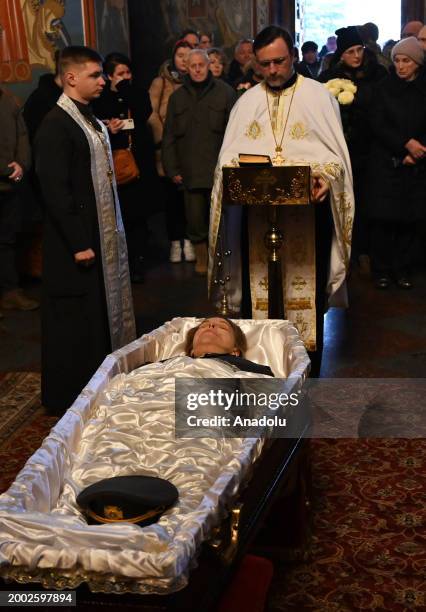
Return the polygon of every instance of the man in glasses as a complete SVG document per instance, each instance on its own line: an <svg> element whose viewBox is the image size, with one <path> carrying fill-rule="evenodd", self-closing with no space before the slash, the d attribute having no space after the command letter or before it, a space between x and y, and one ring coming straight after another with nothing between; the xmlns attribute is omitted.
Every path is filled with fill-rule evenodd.
<svg viewBox="0 0 426 612"><path fill-rule="evenodd" d="M285 314L298 328L312 359L312 374L319 375L323 338L323 321L327 296L329 305L346 305L345 279L349 258L354 205L351 166L343 133L337 102L322 85L295 73L293 63L293 42L288 32L277 26L269 26L259 33L254 42L254 54L264 81L251 89L236 103L230 117L219 158L219 167L236 164L240 153L270 156L273 165L309 165L311 169L311 207L279 207L279 225L284 235L284 249L283 294ZM228 304L233 316L266 318L268 310L267 265L263 241L267 228L267 214L259 207L248 207L246 236L238 230L242 207L229 207L224 213L224 227L218 236L222 209L222 172L217 172L213 189L210 225L210 281L213 300L219 304L221 297L221 284L216 282L215 257L220 245L225 242L227 255L224 259Z"/></svg>

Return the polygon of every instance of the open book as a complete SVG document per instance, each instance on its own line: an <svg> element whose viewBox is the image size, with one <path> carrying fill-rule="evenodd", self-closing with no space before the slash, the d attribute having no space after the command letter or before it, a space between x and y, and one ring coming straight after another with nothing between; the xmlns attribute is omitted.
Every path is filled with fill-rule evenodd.
<svg viewBox="0 0 426 612"><path fill-rule="evenodd" d="M252 165L259 166L272 166L271 159L269 155L247 154L239 154L239 162L240 166Z"/></svg>

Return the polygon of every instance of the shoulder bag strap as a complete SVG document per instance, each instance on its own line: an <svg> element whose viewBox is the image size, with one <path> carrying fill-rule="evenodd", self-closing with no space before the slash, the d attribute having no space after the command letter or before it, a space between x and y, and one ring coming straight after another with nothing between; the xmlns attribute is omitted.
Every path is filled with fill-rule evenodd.
<svg viewBox="0 0 426 612"><path fill-rule="evenodd" d="M128 130L128 150L132 151L132 141L131 130ZM128 119L132 118L131 117L131 112L129 107L128 109Z"/></svg>

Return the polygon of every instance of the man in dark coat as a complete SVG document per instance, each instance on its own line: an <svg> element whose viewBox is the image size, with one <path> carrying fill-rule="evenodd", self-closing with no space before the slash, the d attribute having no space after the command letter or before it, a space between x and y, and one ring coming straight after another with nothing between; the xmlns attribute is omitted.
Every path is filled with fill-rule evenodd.
<svg viewBox="0 0 426 612"><path fill-rule="evenodd" d="M61 414L68 408L108 353L134 339L135 333L124 233L116 190L107 130L94 116L89 103L100 94L105 83L102 73L101 57L88 47L69 47L61 54L60 69L64 90L56 107L47 114L37 133L35 144L36 170L41 186L46 210L43 241L42 343L42 402L51 413Z"/></svg>
<svg viewBox="0 0 426 612"><path fill-rule="evenodd" d="M318 45L313 41L307 41L303 43L301 48L302 56L302 61L297 64L296 67L297 72L308 78L317 79L321 66L321 62L318 57Z"/></svg>
<svg viewBox="0 0 426 612"><path fill-rule="evenodd" d="M245 75L243 69L253 57L253 41L250 39L242 39L236 45L234 53L234 57L230 64L228 74L228 82L235 87L235 83Z"/></svg>
<svg viewBox="0 0 426 612"><path fill-rule="evenodd" d="M0 306L5 309L31 310L38 307L38 302L26 296L19 287L18 273L15 261L17 235L21 228L23 211L21 194L22 180L29 168L31 156L27 132L20 110L12 96L0 88L0 287L1 301ZM0 319L4 315L0 311Z"/></svg>
<svg viewBox="0 0 426 612"><path fill-rule="evenodd" d="M40 76L38 86L29 96L24 105L23 114L31 142L33 142L36 132L46 114L55 106L57 101L62 93L62 83L57 66L55 74L47 73Z"/></svg>
<svg viewBox="0 0 426 612"><path fill-rule="evenodd" d="M188 237L194 245L197 259L196 272L204 275L207 270L207 243L209 224L208 220L214 171L231 109L237 97L236 92L224 82L214 78L209 70L209 59L204 50L194 49L188 56L188 74L185 78L183 86L172 94L169 101L162 146L163 164L167 175L178 185L183 185L184 189Z"/></svg>

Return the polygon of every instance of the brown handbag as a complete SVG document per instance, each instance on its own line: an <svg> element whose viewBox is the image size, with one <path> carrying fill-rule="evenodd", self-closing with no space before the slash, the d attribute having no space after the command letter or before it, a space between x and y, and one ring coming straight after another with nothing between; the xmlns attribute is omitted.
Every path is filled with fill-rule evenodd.
<svg viewBox="0 0 426 612"><path fill-rule="evenodd" d="M140 176L140 172L132 151L132 139L130 133L128 134L129 146L125 149L117 149L113 151L113 158L116 181L118 185L125 185L137 180ZM130 110L128 116L130 119Z"/></svg>

